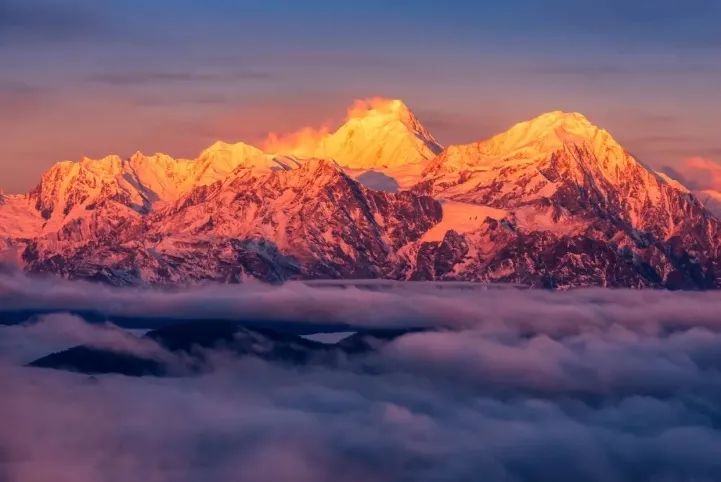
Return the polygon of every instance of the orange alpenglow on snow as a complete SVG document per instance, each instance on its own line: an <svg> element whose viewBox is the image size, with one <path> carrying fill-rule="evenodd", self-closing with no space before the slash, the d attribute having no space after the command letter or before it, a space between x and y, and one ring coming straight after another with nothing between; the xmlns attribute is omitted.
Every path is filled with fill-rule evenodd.
<svg viewBox="0 0 721 482"><path fill-rule="evenodd" d="M327 127L318 128L306 127L294 133L283 135L271 133L263 143L264 150L270 153L334 159L342 166L354 169L372 169L385 168L427 161L435 156L442 148L402 101L376 97L363 100L356 100L348 110L345 123L332 133Z"/></svg>

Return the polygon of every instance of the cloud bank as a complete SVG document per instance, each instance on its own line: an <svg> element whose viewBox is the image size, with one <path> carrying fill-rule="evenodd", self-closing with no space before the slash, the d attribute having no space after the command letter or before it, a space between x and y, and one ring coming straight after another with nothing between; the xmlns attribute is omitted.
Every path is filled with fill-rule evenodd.
<svg viewBox="0 0 721 482"><path fill-rule="evenodd" d="M677 167L665 166L663 171L671 177L680 182L694 193L697 198L704 204L707 209L717 216L721 216L721 164L707 158L697 156L686 159Z"/></svg>
<svg viewBox="0 0 721 482"><path fill-rule="evenodd" d="M104 306L121 315L148 313L170 317L204 314L262 317L273 321L299 319L372 326L428 326L435 330L404 335L377 352L334 368L319 366L287 367L216 352L212 371L196 377L160 378L93 377L21 366L38 350L85 342L130 352L137 349L129 334L111 325L88 324L70 315L43 315L28 323L0 328L0 376L4 388L0 403L0 480L7 481L258 481L444 481L469 480L516 481L713 481L721 477L721 320L718 294L619 290L581 290L562 293L508 289L484 290L465 285L362 283L355 287L290 285L280 286L209 287L176 292L118 290L80 283L48 283L30 279L12 284L6 280L0 289L0 303L28 308L30 303L58 308Z"/></svg>
<svg viewBox="0 0 721 482"><path fill-rule="evenodd" d="M666 167L665 169L668 174L676 178L691 190L721 190L721 165L709 159L701 157L692 157L684 160L680 166L676 168Z"/></svg>

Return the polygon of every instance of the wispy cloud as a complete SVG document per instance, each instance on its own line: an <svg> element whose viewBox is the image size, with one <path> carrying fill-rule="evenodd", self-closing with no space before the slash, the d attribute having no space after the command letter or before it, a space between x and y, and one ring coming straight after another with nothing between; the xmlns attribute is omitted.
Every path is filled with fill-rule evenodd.
<svg viewBox="0 0 721 482"><path fill-rule="evenodd" d="M701 157L692 157L685 159L679 166L664 166L663 171L681 182L690 189L695 190L708 190L706 189L721 191L721 164L709 159Z"/></svg>
<svg viewBox="0 0 721 482"><path fill-rule="evenodd" d="M158 83L159 84L193 82L222 82L248 80L267 80L273 78L271 74L267 72L256 70L234 70L236 71L220 72L164 71L107 72L88 76L89 81L103 84L116 85L142 85Z"/></svg>
<svg viewBox="0 0 721 482"><path fill-rule="evenodd" d="M4 107L0 116L0 122L12 119L16 121L22 116L41 106L43 101L46 99L50 92L31 83L5 78L0 78L0 103Z"/></svg>
<svg viewBox="0 0 721 482"><path fill-rule="evenodd" d="M613 63L596 59L590 60L583 58L561 61L547 61L532 65L524 66L523 69L535 74L554 76L575 76L590 80L622 80L634 77L641 79L648 79L649 75L655 75L674 78L681 78L686 77L690 74L711 75L721 73L721 66L714 62L702 61L698 59L686 59L675 57L661 57L630 55L626 57L620 57Z"/></svg>
<svg viewBox="0 0 721 482"><path fill-rule="evenodd" d="M100 14L94 3L85 1L60 2L48 0L0 0L0 43L9 42L50 42L76 40L91 38L96 39L102 37L107 34L109 28L106 17Z"/></svg>
<svg viewBox="0 0 721 482"><path fill-rule="evenodd" d="M674 0L640 0L632 3L616 0L589 3L575 2L571 0L552 0L537 3L539 9L550 9L556 13L555 21L566 30L576 33L582 32L587 35L601 35L609 41L624 42L631 45L658 42L671 48L705 47L713 47L718 45L719 35L716 19L721 15L721 4L714 0L693 0L681 3Z"/></svg>
<svg viewBox="0 0 721 482"><path fill-rule="evenodd" d="M41 92L41 89L27 82L0 78L0 94L17 95L33 95Z"/></svg>

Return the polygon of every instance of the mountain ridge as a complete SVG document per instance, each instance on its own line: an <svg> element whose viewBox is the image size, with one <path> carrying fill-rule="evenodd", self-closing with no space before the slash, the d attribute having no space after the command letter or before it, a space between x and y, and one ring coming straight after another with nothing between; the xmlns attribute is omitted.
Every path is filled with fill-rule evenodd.
<svg viewBox="0 0 721 482"><path fill-rule="evenodd" d="M349 109L346 122L334 132L322 133L311 153L334 151L343 155L302 156L296 152L266 152L250 144L215 142L192 160L136 153L124 160L118 156L57 163L45 173L37 187L26 196L6 197L0 205L0 221L17 227L0 229L5 247L20 251L26 271L105 281L112 284L175 284L208 280L238 283L250 276L272 282L301 278L384 278L508 282L547 287L606 286L713 288L721 286L721 228L717 219L679 182L649 169L629 153L605 130L595 126L583 114L553 111L510 127L507 131L483 141L442 148L403 102L395 100L372 99L358 102ZM363 173L398 173L415 172L398 192L381 192L362 185Z"/></svg>

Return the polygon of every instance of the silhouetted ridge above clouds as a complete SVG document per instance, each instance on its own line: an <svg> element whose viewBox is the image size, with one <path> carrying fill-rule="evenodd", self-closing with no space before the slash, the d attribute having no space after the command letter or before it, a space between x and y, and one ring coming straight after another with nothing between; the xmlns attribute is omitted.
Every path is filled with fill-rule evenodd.
<svg viewBox="0 0 721 482"><path fill-rule="evenodd" d="M77 346L63 351L45 356L30 363L30 367L47 368L65 370L93 375L114 373L129 376L161 376L167 373L166 368L158 361L141 357L132 354L83 346Z"/></svg>
<svg viewBox="0 0 721 482"><path fill-rule="evenodd" d="M276 325L276 330L257 322L251 325L227 321L198 321L173 324L148 332L139 342L152 342L158 344L155 356L151 358L134 350L126 351L127 347L110 346L105 348L81 345L48 355L31 362L29 366L73 371L88 374L100 374L115 373L130 376L172 376L195 375L212 369L212 352L217 351L233 357L255 357L269 362L300 366L308 364L337 366L349 356L366 355L381 349L384 345L403 335L419 330L399 329L384 329L362 330L334 343L323 343L283 331L282 325Z"/></svg>

